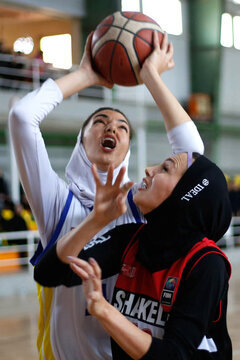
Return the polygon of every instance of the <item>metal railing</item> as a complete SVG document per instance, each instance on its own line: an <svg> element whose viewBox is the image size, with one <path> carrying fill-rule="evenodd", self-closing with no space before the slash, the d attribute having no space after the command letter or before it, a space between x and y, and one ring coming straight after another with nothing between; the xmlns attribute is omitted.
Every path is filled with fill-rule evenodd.
<svg viewBox="0 0 240 360"><path fill-rule="evenodd" d="M17 271L26 266L30 272L32 267L32 266L29 262L29 260L33 255L36 249L39 238L39 234L37 230L33 231L28 231L6 232L0 232L0 273L15 270ZM16 244L19 242L24 242L24 244Z"/></svg>
<svg viewBox="0 0 240 360"><path fill-rule="evenodd" d="M38 87L39 87L40 83L44 81L49 77L54 79L62 74L68 73L68 71L66 70L55 69L49 64L44 63L41 59L30 59L26 57L19 55L4 54L0 53L0 87L7 89L24 90L29 91Z"/></svg>
<svg viewBox="0 0 240 360"><path fill-rule="evenodd" d="M0 53L0 88L7 90L24 91L28 92L39 87L46 79L50 78L55 79L60 77L76 69L78 65L73 65L70 70L59 69L55 68L50 64L45 63L40 59L32 59L22 56L18 55L4 54ZM92 98L103 99L105 95L104 89L99 86L92 86L92 87L85 89L78 94L81 97L88 97Z"/></svg>
<svg viewBox="0 0 240 360"><path fill-rule="evenodd" d="M236 246L240 246L240 217L238 216L233 216L232 219L231 224L229 228L222 239L218 242L218 245L223 246L224 246L227 248L232 248Z"/></svg>
<svg viewBox="0 0 240 360"><path fill-rule="evenodd" d="M0 274L5 273L9 271L18 271L24 267L28 269L31 273L32 269L32 265L28 262L34 253L38 243L39 239L39 235L38 231L19 231L17 232L5 232L0 233ZM231 224L228 230L222 239L218 243L219 246L228 249L233 248L240 245L240 217L233 217ZM17 244L17 242L23 242L24 238L24 244Z"/></svg>

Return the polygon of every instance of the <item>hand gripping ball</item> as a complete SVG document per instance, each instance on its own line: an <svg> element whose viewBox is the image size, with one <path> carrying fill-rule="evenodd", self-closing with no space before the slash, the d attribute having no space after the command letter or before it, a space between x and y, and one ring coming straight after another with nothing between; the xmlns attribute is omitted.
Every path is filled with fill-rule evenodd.
<svg viewBox="0 0 240 360"><path fill-rule="evenodd" d="M108 16L98 25L93 34L91 47L92 53L93 65L96 71L102 75L105 79L116 84L126 86L134 86L142 83L139 74L140 69L145 59L153 51L153 32L155 29L158 33L160 44L163 37L163 31L159 25L154 20L140 12L122 12L118 11Z"/></svg>

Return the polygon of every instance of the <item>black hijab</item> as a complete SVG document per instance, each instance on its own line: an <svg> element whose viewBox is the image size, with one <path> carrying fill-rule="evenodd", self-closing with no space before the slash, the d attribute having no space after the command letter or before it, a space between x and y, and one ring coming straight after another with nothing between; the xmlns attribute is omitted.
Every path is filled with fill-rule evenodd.
<svg viewBox="0 0 240 360"><path fill-rule="evenodd" d="M200 156L195 161L187 170L174 189L171 195L158 207L146 215L147 223L140 235L139 249L137 256L140 261L152 272L154 272L168 267L176 260L184 255L199 241L204 237L206 237L217 242L226 232L230 224L232 214L226 181L222 171L212 162L204 156Z"/></svg>

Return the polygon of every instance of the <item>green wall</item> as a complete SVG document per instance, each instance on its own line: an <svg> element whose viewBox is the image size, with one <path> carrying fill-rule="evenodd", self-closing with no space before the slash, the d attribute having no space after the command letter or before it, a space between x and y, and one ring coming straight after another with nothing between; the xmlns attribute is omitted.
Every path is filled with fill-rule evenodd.
<svg viewBox="0 0 240 360"><path fill-rule="evenodd" d="M85 41L89 33L94 30L99 23L106 17L116 11L122 10L121 9L121 0L86 0L86 16L82 21L83 40L83 44L85 44Z"/></svg>

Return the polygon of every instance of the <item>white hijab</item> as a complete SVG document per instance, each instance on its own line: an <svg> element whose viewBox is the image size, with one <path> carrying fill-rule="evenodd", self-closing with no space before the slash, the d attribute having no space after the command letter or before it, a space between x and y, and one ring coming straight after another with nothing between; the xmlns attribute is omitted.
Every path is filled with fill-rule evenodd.
<svg viewBox="0 0 240 360"><path fill-rule="evenodd" d="M70 159L67 165L65 174L67 179L69 183L69 188L73 193L81 202L84 206L88 207L92 207L94 203L95 193L95 182L92 173L91 168L92 164L87 157L83 144L81 142L81 130L77 138L77 142L73 151ZM126 171L124 176L123 183L129 181L128 173L128 169L130 153L130 147L122 163L118 167L114 169L114 174L113 181L117 176L122 166L126 166ZM105 172L98 170L99 175L102 183L106 183L107 176L107 172Z"/></svg>

